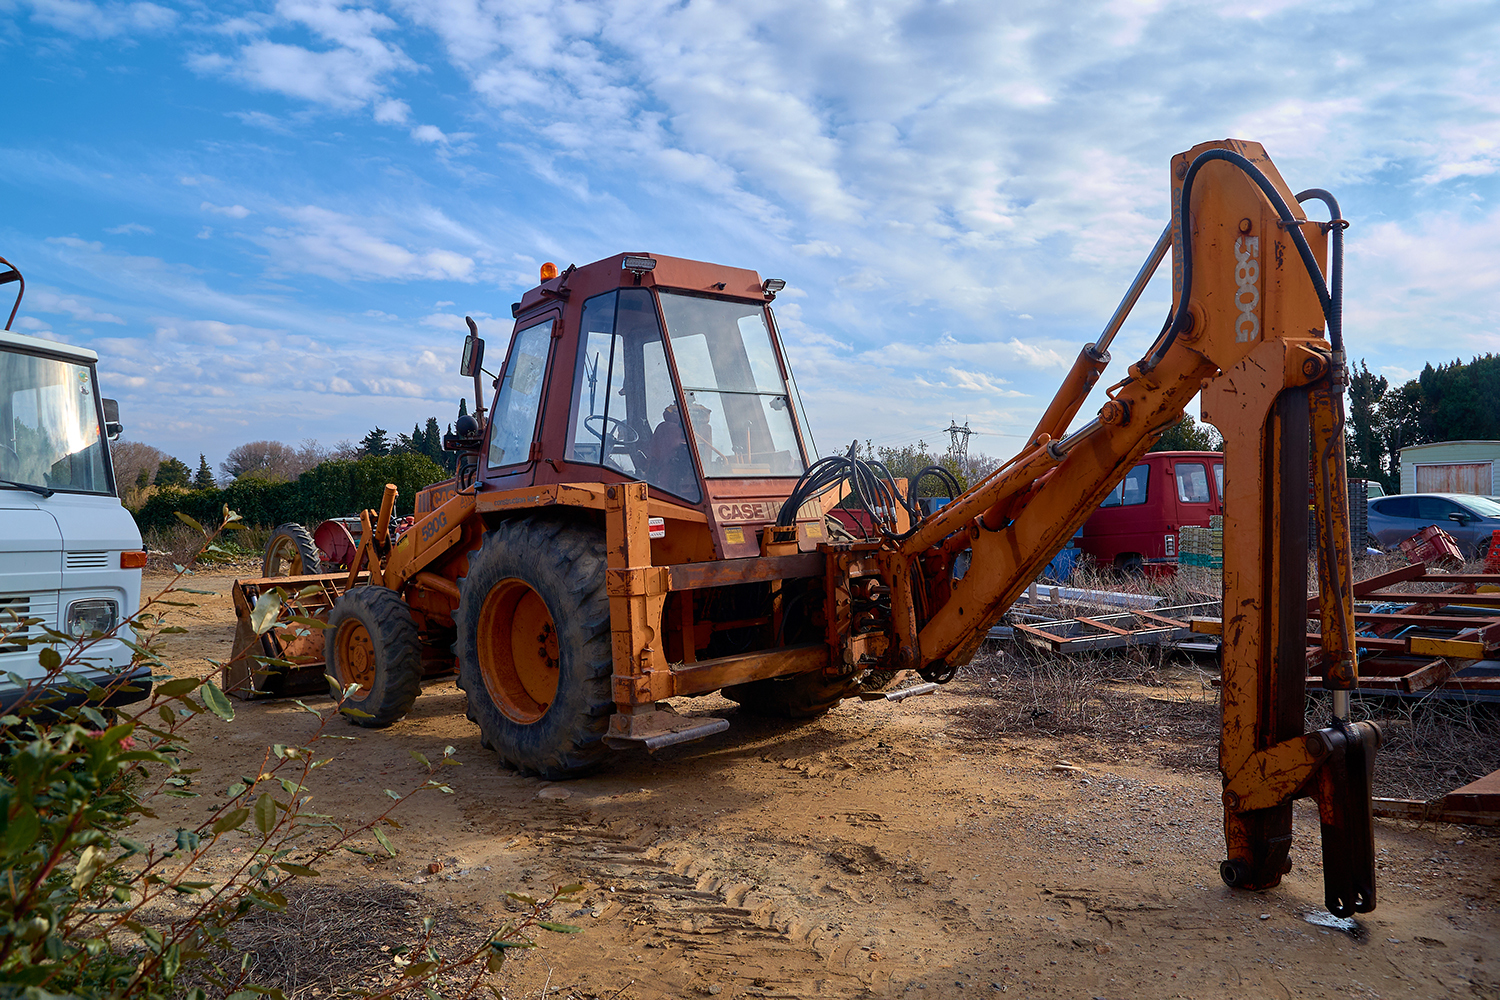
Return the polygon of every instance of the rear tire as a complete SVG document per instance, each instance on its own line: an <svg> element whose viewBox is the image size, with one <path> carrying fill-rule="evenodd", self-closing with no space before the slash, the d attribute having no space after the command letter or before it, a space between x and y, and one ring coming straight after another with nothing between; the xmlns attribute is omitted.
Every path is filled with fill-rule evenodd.
<svg viewBox="0 0 1500 1000"><path fill-rule="evenodd" d="M820 669L783 678L770 678L724 688L721 693L727 698L739 703L743 711L751 714L771 717L797 719L813 719L825 714L845 698L857 695L860 689L859 674L827 679Z"/></svg>
<svg viewBox="0 0 1500 1000"><path fill-rule="evenodd" d="M408 607L396 592L385 587L363 586L346 591L333 605L325 632L325 668L343 690L356 683L360 687L346 698L342 705L368 714L369 718L345 714L349 722L368 728L384 728L406 716L419 694L423 674L421 641Z"/></svg>
<svg viewBox="0 0 1500 1000"><path fill-rule="evenodd" d="M605 587L605 537L599 529L539 518L525 518L501 524L486 534L481 548L471 555L455 619L458 633L459 685L468 695L468 713L480 729L482 745L495 751L503 764L523 773L553 780L580 776L599 767L609 752L603 741L614 706L611 684L613 660L609 602Z"/></svg>
<svg viewBox="0 0 1500 1000"><path fill-rule="evenodd" d="M319 551L309 530L297 523L286 523L276 527L269 537L263 558L262 577L272 577L315 575L322 572Z"/></svg>

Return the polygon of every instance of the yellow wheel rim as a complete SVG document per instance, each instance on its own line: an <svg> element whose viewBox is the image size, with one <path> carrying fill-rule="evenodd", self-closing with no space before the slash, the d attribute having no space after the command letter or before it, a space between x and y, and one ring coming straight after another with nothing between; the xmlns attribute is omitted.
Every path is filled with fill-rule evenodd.
<svg viewBox="0 0 1500 1000"><path fill-rule="evenodd" d="M343 688L351 684L359 685L360 693L367 693L372 690L375 677L375 652L373 642L364 624L355 619L347 619L339 625L335 638L336 670Z"/></svg>
<svg viewBox="0 0 1500 1000"><path fill-rule="evenodd" d="M282 534L273 540L266 554L263 568L265 577L299 576L304 574L303 561L294 539Z"/></svg>
<svg viewBox="0 0 1500 1000"><path fill-rule="evenodd" d="M529 724L540 720L556 697L559 679L559 648L555 624L541 596L522 580L508 579L492 588L481 606L476 642L480 671L491 699L505 716L518 723Z"/></svg>

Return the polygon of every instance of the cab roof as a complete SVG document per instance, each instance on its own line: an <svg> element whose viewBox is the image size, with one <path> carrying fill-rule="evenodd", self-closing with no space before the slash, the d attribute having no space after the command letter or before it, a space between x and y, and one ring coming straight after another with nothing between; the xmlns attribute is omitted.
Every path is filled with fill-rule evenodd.
<svg viewBox="0 0 1500 1000"><path fill-rule="evenodd" d="M97 364L98 354L90 349L8 331L0 331L0 349L15 348L30 352L44 353L82 363Z"/></svg>
<svg viewBox="0 0 1500 1000"><path fill-rule="evenodd" d="M567 270L527 291L520 302L511 306L514 317L545 303L566 299L576 293L587 297L620 287L652 287L699 293L768 303L774 296L764 290L761 276L753 270L645 252L619 254ZM627 258L656 262L649 270L626 267Z"/></svg>

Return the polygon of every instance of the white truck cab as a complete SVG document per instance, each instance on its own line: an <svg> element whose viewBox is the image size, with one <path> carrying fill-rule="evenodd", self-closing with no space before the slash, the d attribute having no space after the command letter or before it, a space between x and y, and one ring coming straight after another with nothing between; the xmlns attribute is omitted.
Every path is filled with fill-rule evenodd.
<svg viewBox="0 0 1500 1000"><path fill-rule="evenodd" d="M98 394L95 352L6 331L0 333L0 711L7 711L49 672L38 662L42 646L17 643L20 636L44 637L44 627L80 638L120 627L115 636L89 645L80 664L65 669L112 691L106 705L120 705L146 698L150 688L150 668L131 669L132 651L121 639L134 639L125 622L138 612L145 555L139 529L117 495L107 440L120 432L116 405ZM84 697L69 693L62 703L82 703Z"/></svg>

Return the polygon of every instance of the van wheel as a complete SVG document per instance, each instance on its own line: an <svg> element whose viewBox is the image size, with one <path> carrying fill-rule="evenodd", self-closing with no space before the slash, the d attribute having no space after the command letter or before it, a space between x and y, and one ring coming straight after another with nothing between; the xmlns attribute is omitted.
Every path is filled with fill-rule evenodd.
<svg viewBox="0 0 1500 1000"><path fill-rule="evenodd" d="M503 764L523 773L553 780L580 776L598 767L609 752L603 741L614 706L611 687L613 660L609 602L605 587L605 539L601 530L538 518L527 518L505 523L487 533L480 549L469 557L469 572L460 582L460 604L455 617L458 631L459 685L468 695L468 714L479 726L482 744L495 750Z"/></svg>
<svg viewBox="0 0 1500 1000"><path fill-rule="evenodd" d="M1125 577L1139 577L1144 575L1144 563L1142 557L1137 554L1126 554L1116 557L1114 564L1116 572Z"/></svg>
<svg viewBox="0 0 1500 1000"><path fill-rule="evenodd" d="M394 590L375 586L361 586L348 590L337 599L330 613L325 634L325 668L343 691L352 684L358 687L343 701L342 708L354 709L365 715L345 715L349 722L368 728L385 728L405 716L419 695L422 676L422 643L407 605Z"/></svg>

